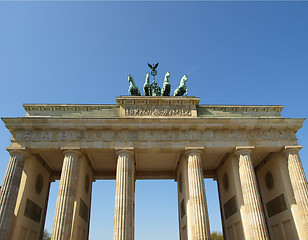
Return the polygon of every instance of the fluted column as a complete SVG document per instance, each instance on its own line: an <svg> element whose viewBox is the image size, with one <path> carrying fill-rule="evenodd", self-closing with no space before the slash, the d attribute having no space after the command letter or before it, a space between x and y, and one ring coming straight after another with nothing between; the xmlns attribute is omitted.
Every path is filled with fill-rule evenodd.
<svg viewBox="0 0 308 240"><path fill-rule="evenodd" d="M205 187L204 182L202 166L201 159L201 150L195 149L189 150L189 148L186 152L187 160L187 164L188 172L187 170L188 186L188 196L189 206L187 210L188 222L187 221L188 231L188 240L210 240L210 233L208 213L206 201Z"/></svg>
<svg viewBox="0 0 308 240"><path fill-rule="evenodd" d="M113 240L134 240L134 211L135 189L135 171L134 158L133 151L126 149L121 149L116 152L118 157L117 161L116 182L115 204L114 223L114 227Z"/></svg>
<svg viewBox="0 0 308 240"><path fill-rule="evenodd" d="M73 214L74 208L74 203L76 191L77 186L76 186L78 170L78 163L80 152L75 150L68 150L64 151L65 156L62 167L59 190L58 194L55 214L52 233L51 238L53 240L69 240L71 235L72 223Z"/></svg>
<svg viewBox="0 0 308 240"><path fill-rule="evenodd" d="M239 162L239 173L242 192L246 215L248 220L247 224L249 228L250 232L250 239L259 240L265 240L269 239L269 237L266 224L262 206L261 203L260 196L258 188L255 174L250 155L251 152L254 147L237 147L235 153L237 154Z"/></svg>
<svg viewBox="0 0 308 240"><path fill-rule="evenodd" d="M14 214L15 207L19 189L22 174L25 158L25 152L22 150L10 150L10 157L9 161L3 181L1 188L0 197L0 240L7 240L9 236L10 231Z"/></svg>
<svg viewBox="0 0 308 240"><path fill-rule="evenodd" d="M305 175L304 170L299 157L298 152L302 147L300 146L286 146L284 149L284 153L287 159L287 162L290 179L294 194L295 199L297 204L298 204L301 211L303 226L304 224L306 234L308 234L308 192L307 179Z"/></svg>

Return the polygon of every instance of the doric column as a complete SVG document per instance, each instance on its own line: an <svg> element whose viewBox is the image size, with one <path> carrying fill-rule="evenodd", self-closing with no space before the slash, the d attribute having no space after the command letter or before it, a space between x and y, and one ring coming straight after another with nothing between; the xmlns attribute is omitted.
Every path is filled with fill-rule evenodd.
<svg viewBox="0 0 308 240"><path fill-rule="evenodd" d="M188 219L187 223L188 231L188 240L210 240L210 234L209 221L206 200L205 188L203 174L201 159L201 150L197 148L195 149L191 148L187 148L186 151L187 160L187 164L188 172L187 170L188 186L188 206L187 213Z"/></svg>
<svg viewBox="0 0 308 240"><path fill-rule="evenodd" d="M9 162L6 171L1 188L0 197L0 240L6 240L8 239L14 214L15 207L19 189L25 159L26 153L22 150L9 150L10 156Z"/></svg>
<svg viewBox="0 0 308 240"><path fill-rule="evenodd" d="M67 150L63 152L65 155L62 167L59 189L57 200L56 208L51 239L54 240L66 240L70 239L72 226L72 222L74 207L74 203L76 191L77 186L76 186L78 170L78 163L80 152L75 150Z"/></svg>
<svg viewBox="0 0 308 240"><path fill-rule="evenodd" d="M120 149L116 151L118 157L117 161L116 182L115 204L114 223L114 227L113 240L134 240L134 211L135 189L135 174L134 153L129 149Z"/></svg>
<svg viewBox="0 0 308 240"><path fill-rule="evenodd" d="M303 222L305 229L306 235L308 232L308 191L307 180L305 175L304 170L299 157L298 152L302 147L303 146L286 146L283 151L287 159L287 162L290 179L294 194L295 199L300 208Z"/></svg>
<svg viewBox="0 0 308 240"><path fill-rule="evenodd" d="M265 240L269 239L267 228L264 215L259 193L255 174L250 155L251 152L254 147L247 146L249 147L237 147L235 152L238 157L239 163L239 173L242 192L245 209L245 211L247 218L247 224L250 231L250 235L251 239L258 240Z"/></svg>

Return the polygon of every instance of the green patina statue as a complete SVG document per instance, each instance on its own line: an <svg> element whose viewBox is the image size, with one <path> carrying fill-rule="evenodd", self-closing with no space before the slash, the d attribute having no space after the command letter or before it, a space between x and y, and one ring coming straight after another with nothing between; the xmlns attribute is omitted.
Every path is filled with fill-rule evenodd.
<svg viewBox="0 0 308 240"><path fill-rule="evenodd" d="M153 90L152 91L152 96L161 96L161 89L155 81L153 81L151 85Z"/></svg>
<svg viewBox="0 0 308 240"><path fill-rule="evenodd" d="M163 86L162 90L162 94L160 95L165 96L170 96L171 89L171 85L169 81L170 75L170 74L168 71L165 75Z"/></svg>
<svg viewBox="0 0 308 240"><path fill-rule="evenodd" d="M145 82L143 88L144 96L170 96L171 89L171 85L169 80L170 78L170 73L166 72L162 89L160 88L155 80L155 77L157 73L156 69L158 65L158 63L154 65L152 65L148 64L151 69L152 69L151 73L153 77L153 81L150 85L150 74L148 73L147 72ZM188 93L188 91L186 84L186 83L188 79L187 75L185 74L182 78L179 86L174 92L173 96L183 96L186 92L186 97ZM140 91L136 85L131 75L128 76L128 81L130 82L129 91L128 89L129 96L141 96Z"/></svg>
<svg viewBox="0 0 308 240"><path fill-rule="evenodd" d="M129 91L128 89L129 96L141 96L140 91L136 85L134 81L134 80L131 75L128 75L128 82L130 82Z"/></svg>
<svg viewBox="0 0 308 240"><path fill-rule="evenodd" d="M182 78L180 82L180 86L175 90L173 96L183 96L186 92L186 97L188 93L188 90L186 85L187 79L188 81L188 76L185 74Z"/></svg>
<svg viewBox="0 0 308 240"><path fill-rule="evenodd" d="M148 73L147 72L146 77L143 89L144 93L144 96L152 96L152 87L150 83L150 74Z"/></svg>

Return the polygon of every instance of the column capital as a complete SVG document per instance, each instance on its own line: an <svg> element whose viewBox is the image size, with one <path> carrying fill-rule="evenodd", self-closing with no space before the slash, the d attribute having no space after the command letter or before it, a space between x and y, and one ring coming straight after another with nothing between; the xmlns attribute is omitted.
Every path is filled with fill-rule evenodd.
<svg viewBox="0 0 308 240"><path fill-rule="evenodd" d="M205 148L203 147L186 147L185 150L185 155L192 154L190 153L198 154L202 154L202 152L203 152Z"/></svg>
<svg viewBox="0 0 308 240"><path fill-rule="evenodd" d="M64 147L60 149L63 151L64 155L71 154L75 154L79 156L82 154L79 147Z"/></svg>
<svg viewBox="0 0 308 240"><path fill-rule="evenodd" d="M249 154L256 148L253 146L239 146L235 147L235 148L234 152L237 156L243 153Z"/></svg>
<svg viewBox="0 0 308 240"><path fill-rule="evenodd" d="M299 146L299 145L297 146L287 146L283 147L282 152L286 155L290 153L298 153L299 151L302 147L303 146Z"/></svg>
<svg viewBox="0 0 308 240"><path fill-rule="evenodd" d="M12 148L9 147L5 149L9 152L10 155L14 154L18 154L22 156L23 157L25 157L29 154L26 150L26 148Z"/></svg>
<svg viewBox="0 0 308 240"><path fill-rule="evenodd" d="M134 148L132 147L128 147L126 148L115 148L116 154L119 155L123 153L128 154L131 156L135 155L134 154Z"/></svg>

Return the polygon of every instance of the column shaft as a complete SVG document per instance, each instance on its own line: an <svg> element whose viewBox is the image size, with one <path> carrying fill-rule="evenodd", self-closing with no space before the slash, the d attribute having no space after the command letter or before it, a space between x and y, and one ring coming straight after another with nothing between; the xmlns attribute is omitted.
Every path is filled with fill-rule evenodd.
<svg viewBox="0 0 308 240"><path fill-rule="evenodd" d="M259 193L255 174L253 166L251 160L250 155L250 151L246 149L247 150L240 150L237 152L239 160L239 172L240 180L242 191L244 204L246 212L250 234L251 239L258 240L265 240L269 239L265 220L262 207Z"/></svg>
<svg viewBox="0 0 308 240"><path fill-rule="evenodd" d="M188 236L189 240L206 240L210 239L210 232L208 214L206 200L205 188L204 183L203 172L201 162L201 154L197 151L191 151L187 153L188 179L188 196L189 206L187 215L188 217Z"/></svg>
<svg viewBox="0 0 308 240"><path fill-rule="evenodd" d="M76 191L77 186L76 186L78 170L78 161L80 153L77 151L69 150L64 152L65 154L62 169L59 189L55 214L51 239L54 240L67 240L71 238L72 221L74 208L74 204Z"/></svg>
<svg viewBox="0 0 308 240"><path fill-rule="evenodd" d="M0 196L0 240L7 240L9 236L14 214L15 207L19 189L23 168L24 165L25 155L22 151L10 151L10 158L5 175L1 189Z"/></svg>
<svg viewBox="0 0 308 240"><path fill-rule="evenodd" d="M302 219L306 234L308 234L308 188L307 181L302 164L301 163L298 153L298 150L302 147L288 147L287 146L284 152L287 158L287 161L290 179L294 194L294 195L296 202L301 210Z"/></svg>
<svg viewBox="0 0 308 240"><path fill-rule="evenodd" d="M134 203L135 181L134 177L135 169L133 156L133 152L122 150L117 151L118 157L117 163L116 182L115 206L114 223L114 227L113 240L134 240Z"/></svg>

